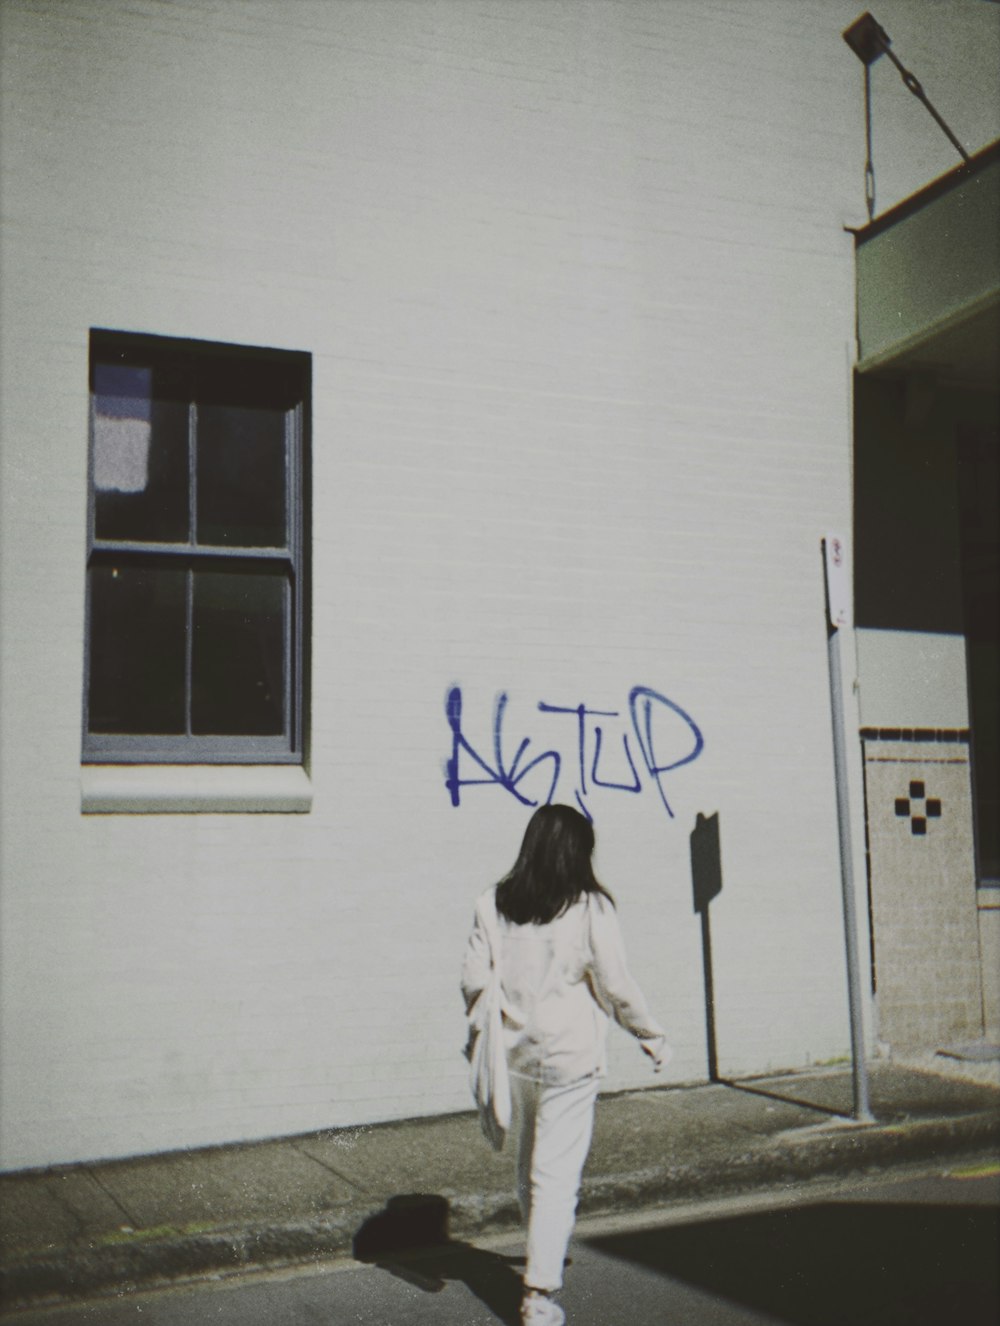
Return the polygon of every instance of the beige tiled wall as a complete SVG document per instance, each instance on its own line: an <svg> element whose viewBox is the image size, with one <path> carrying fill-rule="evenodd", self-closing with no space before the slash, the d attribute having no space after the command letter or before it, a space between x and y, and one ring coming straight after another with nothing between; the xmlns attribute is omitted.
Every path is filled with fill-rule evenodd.
<svg viewBox="0 0 1000 1326"><path fill-rule="evenodd" d="M982 1034L982 998L968 745L957 741L865 741L866 793L879 1038L896 1048L938 1045Z"/></svg>

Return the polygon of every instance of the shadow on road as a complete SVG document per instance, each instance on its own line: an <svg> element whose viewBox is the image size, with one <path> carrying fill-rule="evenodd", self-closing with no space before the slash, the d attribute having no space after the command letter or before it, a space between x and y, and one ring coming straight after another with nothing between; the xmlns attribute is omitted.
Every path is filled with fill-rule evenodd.
<svg viewBox="0 0 1000 1326"><path fill-rule="evenodd" d="M357 1232L352 1246L355 1259L372 1264L429 1293L441 1292L449 1281L460 1281L506 1326L518 1326L521 1294L520 1259L508 1258L450 1238L448 1231L448 1200L436 1194L412 1194L390 1197L384 1210L369 1218Z"/></svg>
<svg viewBox="0 0 1000 1326"><path fill-rule="evenodd" d="M993 1207L834 1202L584 1240L593 1248L685 1282L794 1326L935 1326L961 1322L961 1326L996 1326L1000 1313L998 1246L1000 1211Z"/></svg>
<svg viewBox="0 0 1000 1326"><path fill-rule="evenodd" d="M718 1077L714 1080L719 1084L744 1093L813 1111L825 1117L840 1117L850 1120L853 1116L850 1106L842 1107L806 1099L796 1095L764 1088L750 1082L742 1082L726 1078Z"/></svg>

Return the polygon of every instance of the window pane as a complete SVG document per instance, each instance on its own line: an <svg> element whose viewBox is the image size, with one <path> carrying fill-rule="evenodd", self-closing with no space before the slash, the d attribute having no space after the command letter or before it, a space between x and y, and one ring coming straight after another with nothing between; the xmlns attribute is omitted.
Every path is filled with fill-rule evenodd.
<svg viewBox="0 0 1000 1326"><path fill-rule="evenodd" d="M183 734L185 730L185 571L127 564L99 565L90 568L91 636L89 694L89 729L93 733Z"/></svg>
<svg viewBox="0 0 1000 1326"><path fill-rule="evenodd" d="M284 650L286 612L290 597L287 575L278 573L232 571L194 572L192 687L192 732L201 735L279 735L284 732L285 695Z"/></svg>
<svg viewBox="0 0 1000 1326"><path fill-rule="evenodd" d="M248 547L284 547L287 540L285 510L286 464L285 411L260 405L199 404L197 419L197 527L199 543Z"/></svg>
<svg viewBox="0 0 1000 1326"><path fill-rule="evenodd" d="M176 542L188 542L188 409L181 389L165 371L127 363L98 363L94 365L93 388L95 401L94 446L95 533L98 539Z"/></svg>
<svg viewBox="0 0 1000 1326"><path fill-rule="evenodd" d="M285 761L297 754L300 731L298 579L304 577L302 485L307 481L303 428L308 419L309 355L92 328L90 345L92 538L88 572L87 679L89 709L83 756L91 760L225 762L259 758Z"/></svg>

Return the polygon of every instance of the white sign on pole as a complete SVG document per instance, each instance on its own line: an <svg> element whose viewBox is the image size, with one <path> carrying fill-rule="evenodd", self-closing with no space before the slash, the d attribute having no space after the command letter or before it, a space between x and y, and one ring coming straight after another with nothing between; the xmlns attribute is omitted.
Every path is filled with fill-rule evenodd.
<svg viewBox="0 0 1000 1326"><path fill-rule="evenodd" d="M851 622L851 590L844 539L837 535L829 534L823 539L828 611L830 624L835 629L849 626Z"/></svg>

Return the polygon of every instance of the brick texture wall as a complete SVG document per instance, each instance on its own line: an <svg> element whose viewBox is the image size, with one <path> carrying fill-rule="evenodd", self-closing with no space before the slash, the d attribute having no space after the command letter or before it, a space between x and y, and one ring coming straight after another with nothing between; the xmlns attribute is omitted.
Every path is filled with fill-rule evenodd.
<svg viewBox="0 0 1000 1326"><path fill-rule="evenodd" d="M640 760L640 793L590 786L591 719L584 798L598 824L600 873L617 895L634 968L672 1032L680 1080L705 1074L704 989L698 921L692 910L688 836L697 812L720 812L724 889L711 911L720 1070L734 1073L829 1059L848 1045L819 551L820 534L849 522L849 348L853 317L850 224L862 221L860 72L839 37L856 6L795 0L644 3L381 0L6 0L0 18L6 103L2 145L3 783L2 1165L11 1168L272 1135L467 1107L457 972L475 894L511 865L528 811L500 785L446 789L448 689L461 687L468 741L492 760L494 697L505 691L504 750L561 751L560 800L581 790L575 720L537 705L606 709L601 777L626 783L629 690L649 686L685 710L705 737L700 757L661 779L672 817ZM91 326L308 350L314 356L311 812L306 815L81 815L79 765L87 460L87 343ZM616 1039L610 1086L649 1081L636 1047ZM655 711L660 748L682 753L692 730L662 705ZM541 765L520 791L544 796Z"/></svg>

